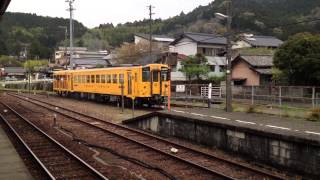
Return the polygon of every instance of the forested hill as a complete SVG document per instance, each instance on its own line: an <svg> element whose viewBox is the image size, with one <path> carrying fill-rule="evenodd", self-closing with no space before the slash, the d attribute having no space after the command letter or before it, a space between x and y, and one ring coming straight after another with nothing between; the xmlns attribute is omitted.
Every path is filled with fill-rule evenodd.
<svg viewBox="0 0 320 180"><path fill-rule="evenodd" d="M233 29L237 32L251 32L256 34L269 35L273 35L285 40L291 35L304 31L320 33L320 21L315 21L312 23L303 23L297 24L295 23L312 20L316 18L320 19L320 0L237 0L233 0ZM153 24L153 32L157 34L166 34L175 35L185 31L193 32L216 33L223 33L225 30L223 23L215 17L214 12L226 13L225 4L225 0L215 0L215 1L206 6L201 6L196 8L191 12L187 14L182 12L177 16L164 20L156 19ZM104 43L112 46L116 46L129 39L133 39L133 34L137 32L148 32L148 20L143 20L130 23L121 24L114 27L108 23L106 27L102 25L100 27L90 31L84 38L84 41L87 42L86 38L97 38L99 36L103 36L108 41ZM157 11L161 11L161 9L157 9ZM288 24L295 24L289 26Z"/></svg>
<svg viewBox="0 0 320 180"><path fill-rule="evenodd" d="M65 37L65 30L63 26L69 27L69 21L68 19L37 16L36 14L14 13L7 12L2 18L0 24L0 55L17 55L22 50L24 46L27 46L29 51L29 58L37 58L34 56L39 56L39 58L49 58L52 54L54 48L64 41ZM79 38L87 31L87 28L80 23L75 20L75 36Z"/></svg>
<svg viewBox="0 0 320 180"><path fill-rule="evenodd" d="M262 35L273 35L285 40L291 35L301 32L309 32L320 33L320 20L309 23L298 23L320 19L320 0L233 0L233 28L235 32L250 32ZM41 58L48 58L52 53L54 48L63 43L65 36L65 30L58 26L69 26L68 19L45 17L38 16L34 14L10 13L5 14L0 24L0 54L17 55L23 45L28 45L29 58L33 58L38 55ZM214 12L226 13L225 0L216 0L206 6L201 6L196 8L191 12L186 14L182 12L177 16L164 20L158 19L153 21L153 33L158 34L166 34L174 36L183 32L193 32L216 33L221 34L225 32L224 22L214 17ZM115 26L106 22L98 27L89 30L76 20L75 25L75 44L79 46L85 46L93 50L105 49L119 46L124 42L128 42L133 41L133 33L149 33L148 19L129 23L121 24ZM166 9L157 9L157 11L163 11Z"/></svg>

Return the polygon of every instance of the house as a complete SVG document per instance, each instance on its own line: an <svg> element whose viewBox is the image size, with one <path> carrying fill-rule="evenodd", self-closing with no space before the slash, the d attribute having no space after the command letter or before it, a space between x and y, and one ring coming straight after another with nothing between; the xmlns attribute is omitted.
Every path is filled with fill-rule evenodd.
<svg viewBox="0 0 320 180"><path fill-rule="evenodd" d="M273 55L238 55L232 62L232 79L234 83L234 85L255 86L266 85L270 84L272 81Z"/></svg>
<svg viewBox="0 0 320 180"><path fill-rule="evenodd" d="M166 64L170 67L171 71L171 81L176 81L174 82L181 81L186 81L187 79L185 75L180 70L182 67L182 62L188 58L188 56L176 53L166 52L168 53L164 53L156 62L157 63Z"/></svg>
<svg viewBox="0 0 320 180"><path fill-rule="evenodd" d="M156 48L164 51L168 51L169 49L169 44L174 41L174 39L168 36L164 35L152 35L152 45L156 47ZM140 44L138 43L145 44L150 44L150 36L149 34L145 34L139 33L134 35L134 40L135 44Z"/></svg>
<svg viewBox="0 0 320 180"><path fill-rule="evenodd" d="M59 46L59 51L56 51L55 56L55 61L57 65L64 66L68 66L74 68L93 68L97 66L106 66L110 65L110 63L107 59L107 57L109 53L106 51L88 51L87 48L83 47L75 47L73 53L73 60L70 61L70 48L60 47Z"/></svg>
<svg viewBox="0 0 320 180"><path fill-rule="evenodd" d="M193 55L199 54L203 54L206 56L219 56L223 54L225 50L226 46L226 38L219 35L210 34L198 33L185 33L181 35L170 44L172 46L170 50L171 52L175 52L179 54L183 54L188 56Z"/></svg>
<svg viewBox="0 0 320 180"><path fill-rule="evenodd" d="M85 58L79 57L75 57L77 58L73 58L70 62L70 66L75 69L82 69L95 68L99 68L111 66L111 64L107 59L94 57L83 57Z"/></svg>
<svg viewBox="0 0 320 180"><path fill-rule="evenodd" d="M284 43L281 40L271 36L260 36L250 34L246 34L242 35L239 41L234 44L233 49L250 48L266 48L275 49L282 45Z"/></svg>
<svg viewBox="0 0 320 180"><path fill-rule="evenodd" d="M5 80L7 81L11 81L22 80L26 79L26 70L22 67L6 67L4 68L4 72Z"/></svg>

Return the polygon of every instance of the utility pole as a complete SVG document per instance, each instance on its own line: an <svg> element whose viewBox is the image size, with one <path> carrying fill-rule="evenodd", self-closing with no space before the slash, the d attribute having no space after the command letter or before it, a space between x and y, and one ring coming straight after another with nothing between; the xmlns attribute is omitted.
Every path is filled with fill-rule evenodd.
<svg viewBox="0 0 320 180"><path fill-rule="evenodd" d="M70 12L70 50L69 48L70 54L70 62L69 62L70 64L73 58L73 30L74 32L73 27L73 12L75 9L73 8L73 4L75 0L66 0L65 2L69 3L69 9L66 10Z"/></svg>
<svg viewBox="0 0 320 180"><path fill-rule="evenodd" d="M232 82L231 84L232 78L232 63L231 65L232 58L232 54L231 38L232 34L231 30L232 18L232 0L226 0L227 6L227 50L226 58L227 62L226 81L226 111L228 112L232 112Z"/></svg>
<svg viewBox="0 0 320 180"><path fill-rule="evenodd" d="M154 7L151 5L148 6L149 10L149 39L150 43L149 48L150 57L151 59L152 51L152 15L154 15L154 13L152 11Z"/></svg>

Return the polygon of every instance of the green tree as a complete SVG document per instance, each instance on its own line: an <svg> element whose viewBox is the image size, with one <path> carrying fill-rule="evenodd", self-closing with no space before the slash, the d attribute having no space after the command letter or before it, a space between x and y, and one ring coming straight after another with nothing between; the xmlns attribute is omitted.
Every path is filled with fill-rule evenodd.
<svg viewBox="0 0 320 180"><path fill-rule="evenodd" d="M186 60L182 62L182 66L184 66L179 70L184 73L190 82L195 78L197 79L195 80L201 80L201 78L206 77L207 77L209 72L210 72L210 68L207 62L207 61L206 57L202 54L198 54L194 56L189 56Z"/></svg>
<svg viewBox="0 0 320 180"><path fill-rule="evenodd" d="M309 33L301 33L292 37L278 49L275 55L274 60L275 67L279 69L287 80L290 85L308 85L312 86L316 85L320 85L320 35L313 35Z"/></svg>
<svg viewBox="0 0 320 180"><path fill-rule="evenodd" d="M13 57L5 56L0 56L0 67L20 67L22 66L21 62L20 62L14 58Z"/></svg>
<svg viewBox="0 0 320 180"><path fill-rule="evenodd" d="M40 68L41 68L48 65L48 61L44 60L27 60L24 64L24 68L29 72L36 72L40 70Z"/></svg>

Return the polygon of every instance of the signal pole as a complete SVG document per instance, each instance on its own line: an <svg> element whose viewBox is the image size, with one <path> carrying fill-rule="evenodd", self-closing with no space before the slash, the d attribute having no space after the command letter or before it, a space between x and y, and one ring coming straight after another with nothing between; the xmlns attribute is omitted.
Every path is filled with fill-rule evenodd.
<svg viewBox="0 0 320 180"><path fill-rule="evenodd" d="M149 10L149 32L150 30L149 35L149 39L150 43L149 48L150 57L151 59L152 51L152 15L154 15L154 13L152 11L154 7L151 5L148 6Z"/></svg>
<svg viewBox="0 0 320 180"><path fill-rule="evenodd" d="M73 31L74 33L73 26L73 12L75 9L73 8L73 4L75 0L66 0L65 2L69 3L69 9L66 10L70 12L70 50L69 48L70 54L70 62L69 62L70 64L73 58Z"/></svg>
<svg viewBox="0 0 320 180"><path fill-rule="evenodd" d="M232 112L232 81L232 67L231 60L232 62L232 57L231 50L232 52L231 39L231 33L232 15L232 0L227 0L227 53L226 57L227 63L226 82L226 112Z"/></svg>

